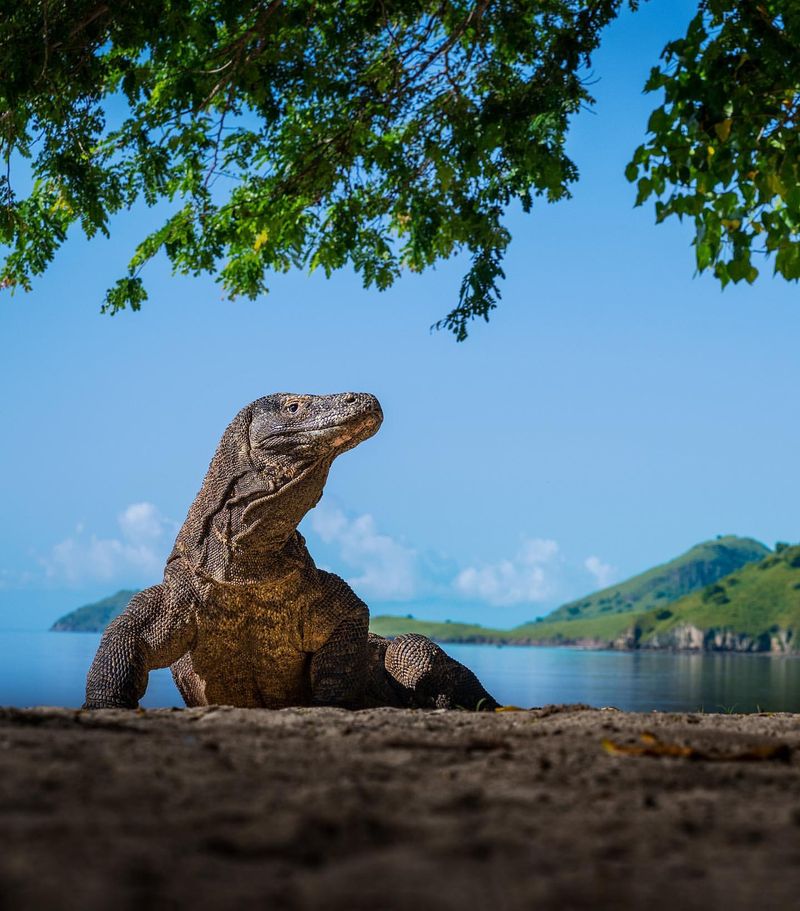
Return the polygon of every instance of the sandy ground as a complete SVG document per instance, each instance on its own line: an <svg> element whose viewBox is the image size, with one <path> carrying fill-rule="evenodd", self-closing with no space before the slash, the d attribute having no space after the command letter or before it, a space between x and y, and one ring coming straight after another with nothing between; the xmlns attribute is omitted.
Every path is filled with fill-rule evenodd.
<svg viewBox="0 0 800 911"><path fill-rule="evenodd" d="M89 713L58 709L0 710L0 907L17 911L48 909L319 909L323 911L430 911L568 909L789 909L800 904L800 716L626 714L614 711L562 707L496 714L381 709L352 713L334 709L242 710L225 708ZM695 758L612 754L602 739L655 752L690 747Z"/></svg>

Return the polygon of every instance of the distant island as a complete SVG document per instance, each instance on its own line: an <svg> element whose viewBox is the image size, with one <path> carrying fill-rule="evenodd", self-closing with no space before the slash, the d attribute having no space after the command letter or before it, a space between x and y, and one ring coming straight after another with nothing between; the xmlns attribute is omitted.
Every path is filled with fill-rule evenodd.
<svg viewBox="0 0 800 911"><path fill-rule="evenodd" d="M753 652L788 654L800 652L800 545L777 544L774 552L757 540L729 535L699 544L680 556L625 581L559 607L547 616L504 631L474 624L420 620L411 616L378 616L371 618L371 631L389 637L415 631L443 643L484 643L502 645L568 646L601 649L648 649ZM136 591L123 590L96 603L84 606L59 619L51 629L58 631L101 631L127 604Z"/></svg>
<svg viewBox="0 0 800 911"><path fill-rule="evenodd" d="M125 608L133 596L139 592L136 590L121 590L100 601L80 607L57 620L51 627L51 631L66 632L102 632L111 620L118 616Z"/></svg>

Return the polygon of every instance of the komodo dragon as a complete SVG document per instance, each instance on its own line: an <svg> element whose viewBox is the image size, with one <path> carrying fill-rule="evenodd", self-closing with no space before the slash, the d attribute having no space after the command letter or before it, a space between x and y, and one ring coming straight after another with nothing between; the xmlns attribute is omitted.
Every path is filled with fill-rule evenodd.
<svg viewBox="0 0 800 911"><path fill-rule="evenodd" d="M240 411L226 430L165 566L163 582L139 593L107 628L88 674L85 708L135 708L146 690L149 670L169 666L187 706L223 704L245 707L328 705L355 708L371 706L493 708L498 706L473 673L424 636L409 634L389 640L368 633L369 610L342 579L315 566L296 525L318 503L333 459L376 433L384 416L373 395L348 393L323 396L276 394L259 399Z"/></svg>

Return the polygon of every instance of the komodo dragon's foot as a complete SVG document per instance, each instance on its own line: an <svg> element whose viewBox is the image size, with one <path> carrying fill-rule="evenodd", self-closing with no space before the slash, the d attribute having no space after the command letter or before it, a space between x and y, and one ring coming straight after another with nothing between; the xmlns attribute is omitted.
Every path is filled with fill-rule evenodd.
<svg viewBox="0 0 800 911"><path fill-rule="evenodd" d="M500 704L486 691L474 673L466 667L446 654L439 646L426 637L414 632L397 637L388 644L385 655L385 669L407 696L409 705L422 707L457 708L472 710L493 710Z"/></svg>

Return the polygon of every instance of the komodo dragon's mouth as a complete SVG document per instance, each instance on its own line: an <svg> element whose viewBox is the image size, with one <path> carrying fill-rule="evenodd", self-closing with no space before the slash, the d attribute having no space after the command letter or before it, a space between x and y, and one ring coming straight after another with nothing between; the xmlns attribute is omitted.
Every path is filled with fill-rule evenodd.
<svg viewBox="0 0 800 911"><path fill-rule="evenodd" d="M337 455L341 452L353 447L375 433L382 422L382 414L370 411L354 417L350 417L345 421L330 424L326 429L341 427L342 433L334 437L330 444L337 450Z"/></svg>

